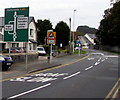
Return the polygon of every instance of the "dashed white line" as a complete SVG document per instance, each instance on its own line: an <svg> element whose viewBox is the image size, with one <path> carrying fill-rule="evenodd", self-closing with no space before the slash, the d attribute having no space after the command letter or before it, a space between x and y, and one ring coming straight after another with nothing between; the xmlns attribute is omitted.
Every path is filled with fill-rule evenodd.
<svg viewBox="0 0 120 100"><path fill-rule="evenodd" d="M104 62L106 60L104 59L101 61Z"/></svg>
<svg viewBox="0 0 120 100"><path fill-rule="evenodd" d="M100 62L101 58L100 59L99 57L98 62Z"/></svg>
<svg viewBox="0 0 120 100"><path fill-rule="evenodd" d="M92 66L89 67L84 70L88 70L94 67Z"/></svg>
<svg viewBox="0 0 120 100"><path fill-rule="evenodd" d="M63 77L64 80L72 77L81 73L79 72L76 73L71 75L64 78Z"/></svg>
<svg viewBox="0 0 120 100"><path fill-rule="evenodd" d="M44 85L34 89L21 93L17 95L12 96L8 98L7 99L7 100L16 98L21 96L35 91L46 87L51 85L51 83Z"/></svg>
<svg viewBox="0 0 120 100"><path fill-rule="evenodd" d="M97 65L101 63L100 62L97 62L93 65Z"/></svg>

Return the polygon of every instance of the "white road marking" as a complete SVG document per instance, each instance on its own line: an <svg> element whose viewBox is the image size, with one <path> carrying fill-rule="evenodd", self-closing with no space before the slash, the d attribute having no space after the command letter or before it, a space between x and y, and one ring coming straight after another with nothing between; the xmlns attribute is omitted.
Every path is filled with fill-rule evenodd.
<svg viewBox="0 0 120 100"><path fill-rule="evenodd" d="M31 79L26 81L29 82L42 82L42 83L55 80L58 78L54 78L50 77L51 78L47 77L46 78L44 77L38 77L36 78Z"/></svg>
<svg viewBox="0 0 120 100"><path fill-rule="evenodd" d="M101 58L100 59L99 57L98 62L100 62Z"/></svg>
<svg viewBox="0 0 120 100"><path fill-rule="evenodd" d="M46 77L57 77L61 76L68 75L68 73L38 73L30 76L34 77L32 76L39 77L41 76Z"/></svg>
<svg viewBox="0 0 120 100"><path fill-rule="evenodd" d="M25 82L27 80L33 78L31 77L20 77L22 78L10 79L10 81L16 81Z"/></svg>
<svg viewBox="0 0 120 100"><path fill-rule="evenodd" d="M88 70L94 67L92 66L89 67L84 70Z"/></svg>
<svg viewBox="0 0 120 100"><path fill-rule="evenodd" d="M105 55L103 53L92 53L90 54L94 54Z"/></svg>
<svg viewBox="0 0 120 100"><path fill-rule="evenodd" d="M117 58L119 56L113 55L106 55L103 57L116 57Z"/></svg>
<svg viewBox="0 0 120 100"><path fill-rule="evenodd" d="M7 100L16 98L24 95L38 90L46 87L51 85L51 83L44 85L34 89L21 93L17 95L12 96L8 98L7 99Z"/></svg>
<svg viewBox="0 0 120 100"><path fill-rule="evenodd" d="M81 73L79 72L76 73L71 75L64 78L63 77L64 80L70 78L79 74Z"/></svg>
<svg viewBox="0 0 120 100"><path fill-rule="evenodd" d="M15 82L45 82L52 81L57 79L57 77L61 77L69 74L67 73L36 73L38 74L31 75L27 77L22 77L14 79L10 79L10 81Z"/></svg>
<svg viewBox="0 0 120 100"><path fill-rule="evenodd" d="M106 60L104 59L101 61L104 62Z"/></svg>
<svg viewBox="0 0 120 100"><path fill-rule="evenodd" d="M97 62L93 65L97 65L101 63L100 62Z"/></svg>
<svg viewBox="0 0 120 100"><path fill-rule="evenodd" d="M88 58L88 60L94 60L96 58Z"/></svg>

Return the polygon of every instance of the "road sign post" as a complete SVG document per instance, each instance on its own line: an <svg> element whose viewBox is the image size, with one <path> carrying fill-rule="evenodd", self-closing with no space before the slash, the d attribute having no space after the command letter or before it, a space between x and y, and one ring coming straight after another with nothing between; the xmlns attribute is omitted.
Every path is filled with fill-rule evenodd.
<svg viewBox="0 0 120 100"><path fill-rule="evenodd" d="M4 28L5 26L4 33L4 41L9 43L9 56L10 54L10 43L13 42L26 42L28 44L28 39L29 23L29 7L22 7L18 8L6 8L5 11L5 15ZM28 46L26 48L27 53L26 51L26 68L27 70L28 57L27 59L28 53Z"/></svg>
<svg viewBox="0 0 120 100"><path fill-rule="evenodd" d="M79 55L80 57L81 45L81 41L79 39L77 42L79 49Z"/></svg>

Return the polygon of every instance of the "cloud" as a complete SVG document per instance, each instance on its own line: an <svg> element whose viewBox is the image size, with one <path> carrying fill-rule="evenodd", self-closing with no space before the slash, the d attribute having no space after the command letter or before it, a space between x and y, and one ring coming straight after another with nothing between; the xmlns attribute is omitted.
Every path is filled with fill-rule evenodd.
<svg viewBox="0 0 120 100"><path fill-rule="evenodd" d="M41 18L42 19L49 19L51 20L53 24L58 24L56 23L62 20L65 21L69 24L69 19L70 17L73 18L73 10L75 9L77 10L75 14L75 27L77 27L79 25L84 25L82 24L91 25L95 27L98 27L98 25L101 19L105 9L109 8L109 0L1 0L0 3L0 10L1 11L0 14L2 16L4 16L4 10L5 8L16 7L24 7L29 6L30 8L30 16L34 16L36 19L36 20Z"/></svg>

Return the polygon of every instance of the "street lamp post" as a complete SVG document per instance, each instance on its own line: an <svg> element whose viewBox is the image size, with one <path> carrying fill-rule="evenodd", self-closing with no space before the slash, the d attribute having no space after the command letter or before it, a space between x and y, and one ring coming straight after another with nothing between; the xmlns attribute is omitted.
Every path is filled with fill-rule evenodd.
<svg viewBox="0 0 120 100"><path fill-rule="evenodd" d="M73 12L73 55L74 53L74 33L75 29L74 31L75 21L75 14L76 8Z"/></svg>
<svg viewBox="0 0 120 100"><path fill-rule="evenodd" d="M69 23L70 31L69 44L69 52L71 55L71 18L69 18Z"/></svg>

